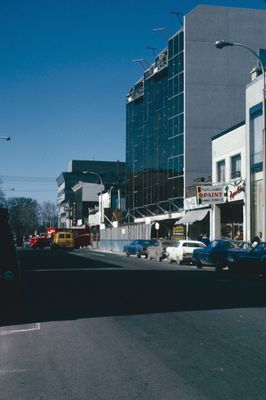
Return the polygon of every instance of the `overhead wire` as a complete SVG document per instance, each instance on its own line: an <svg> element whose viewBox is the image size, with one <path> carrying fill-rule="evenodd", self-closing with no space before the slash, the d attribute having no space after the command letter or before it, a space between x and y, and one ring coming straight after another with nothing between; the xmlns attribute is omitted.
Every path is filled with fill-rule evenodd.
<svg viewBox="0 0 266 400"><path fill-rule="evenodd" d="M20 176L0 175L0 189L2 185L4 192L5 191L13 191L19 193L26 192L30 193L37 192L57 192L57 185L55 177L42 177L34 176L36 177L24 176ZM4 188L3 186L7 186L8 184L9 188ZM48 184L51 187L47 187Z"/></svg>

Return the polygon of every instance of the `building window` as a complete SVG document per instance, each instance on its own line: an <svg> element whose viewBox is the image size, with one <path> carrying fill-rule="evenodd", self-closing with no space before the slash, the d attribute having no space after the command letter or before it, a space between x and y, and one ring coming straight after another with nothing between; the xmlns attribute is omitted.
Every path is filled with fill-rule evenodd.
<svg viewBox="0 0 266 400"><path fill-rule="evenodd" d="M217 181L220 182L224 182L225 180L225 160L223 160L218 162L217 163Z"/></svg>
<svg viewBox="0 0 266 400"><path fill-rule="evenodd" d="M237 178L241 176L241 155L240 154L233 156L231 159L231 179Z"/></svg>
<svg viewBox="0 0 266 400"><path fill-rule="evenodd" d="M263 160L263 125L262 112L260 111L253 115L250 121L251 132L250 130L251 136L251 165L260 164Z"/></svg>

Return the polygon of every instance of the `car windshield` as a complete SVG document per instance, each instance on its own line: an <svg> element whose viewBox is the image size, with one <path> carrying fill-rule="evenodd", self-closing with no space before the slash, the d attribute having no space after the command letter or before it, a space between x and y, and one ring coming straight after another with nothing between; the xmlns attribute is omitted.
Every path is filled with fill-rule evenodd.
<svg viewBox="0 0 266 400"><path fill-rule="evenodd" d="M173 242L169 241L163 241L162 244L163 248L164 248L168 247L173 246Z"/></svg>
<svg viewBox="0 0 266 400"><path fill-rule="evenodd" d="M227 240L213 240L208 246L208 248L220 247L221 248L235 248L236 246L233 241Z"/></svg>
<svg viewBox="0 0 266 400"><path fill-rule="evenodd" d="M181 246L181 242L177 241L175 242L173 242L171 246L176 247L177 247Z"/></svg>
<svg viewBox="0 0 266 400"><path fill-rule="evenodd" d="M243 250L248 250L252 248L252 247L251 243L242 241L237 241L239 242L235 242L235 243L236 248L245 249Z"/></svg>
<svg viewBox="0 0 266 400"><path fill-rule="evenodd" d="M157 243L156 242L155 240L141 240L139 244L141 244L143 246L153 246Z"/></svg>
<svg viewBox="0 0 266 400"><path fill-rule="evenodd" d="M266 249L266 245L264 242L263 244L259 244L254 248L252 249L252 253L257 255L262 253Z"/></svg>
<svg viewBox="0 0 266 400"><path fill-rule="evenodd" d="M208 248L213 248L219 245L219 241L217 240L213 240L215 241L210 242L208 246Z"/></svg>

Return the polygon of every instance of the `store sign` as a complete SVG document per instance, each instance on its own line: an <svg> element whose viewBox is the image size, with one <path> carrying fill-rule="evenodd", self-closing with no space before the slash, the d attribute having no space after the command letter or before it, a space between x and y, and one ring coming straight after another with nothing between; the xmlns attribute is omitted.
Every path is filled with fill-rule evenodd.
<svg viewBox="0 0 266 400"><path fill-rule="evenodd" d="M197 186L197 200L198 204L206 204L204 205L211 204L220 204L225 202L225 186L223 185L199 185L201 186Z"/></svg>
<svg viewBox="0 0 266 400"><path fill-rule="evenodd" d="M185 211L190 210L201 208L200 207L198 203L197 198L196 196L192 197L189 197L184 199L184 209ZM204 208L204 205L203 206Z"/></svg>
<svg viewBox="0 0 266 400"><path fill-rule="evenodd" d="M241 200L245 197L244 196L246 185L246 183L244 179L234 183L230 183L227 187L227 197L228 201L234 201Z"/></svg>
<svg viewBox="0 0 266 400"><path fill-rule="evenodd" d="M74 202L72 204L72 225L75 226L77 225L77 204L78 203Z"/></svg>
<svg viewBox="0 0 266 400"><path fill-rule="evenodd" d="M194 197L185 198L184 201L184 209L187 210L193 209L198 207L197 199L195 195Z"/></svg>
<svg viewBox="0 0 266 400"><path fill-rule="evenodd" d="M185 233L185 227L182 225L177 225L173 227L172 238L172 240L181 240L185 239L186 234Z"/></svg>

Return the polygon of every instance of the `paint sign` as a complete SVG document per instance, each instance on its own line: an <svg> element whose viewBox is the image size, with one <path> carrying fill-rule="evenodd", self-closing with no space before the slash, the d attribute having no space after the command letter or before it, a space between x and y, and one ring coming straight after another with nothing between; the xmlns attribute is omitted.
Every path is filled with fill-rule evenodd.
<svg viewBox="0 0 266 400"><path fill-rule="evenodd" d="M197 186L197 200L198 204L203 204L207 205L212 204L220 204L225 202L225 186L223 185L199 185L201 186Z"/></svg>

